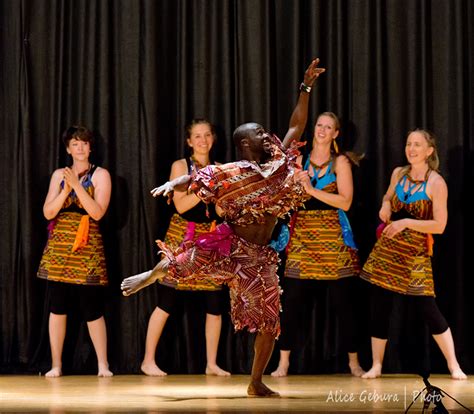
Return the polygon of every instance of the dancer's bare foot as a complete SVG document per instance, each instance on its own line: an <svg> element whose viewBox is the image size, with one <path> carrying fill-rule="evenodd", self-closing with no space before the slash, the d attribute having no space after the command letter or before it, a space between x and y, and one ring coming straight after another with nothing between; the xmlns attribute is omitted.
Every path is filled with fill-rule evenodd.
<svg viewBox="0 0 474 414"><path fill-rule="evenodd" d="M167 373L163 371L154 363L142 363L141 368L141 370L145 375L150 376L160 377L168 375L167 374Z"/></svg>
<svg viewBox="0 0 474 414"><path fill-rule="evenodd" d="M374 379L380 377L382 372L382 366L377 364L375 365L373 365L371 369L361 376L361 378L366 379Z"/></svg>
<svg viewBox="0 0 474 414"><path fill-rule="evenodd" d="M97 376L100 377L112 377L113 375L113 373L109 370L108 365L109 364L105 364L99 363L98 366L98 372Z"/></svg>
<svg viewBox="0 0 474 414"><path fill-rule="evenodd" d="M206 375L225 376L229 376L231 375L230 372L226 371L222 369L216 364L207 364L205 372Z"/></svg>
<svg viewBox="0 0 474 414"><path fill-rule="evenodd" d="M135 293L145 287L153 283L156 279L150 276L153 271L151 270L137 275L131 276L123 280L121 284L122 293L125 297Z"/></svg>
<svg viewBox="0 0 474 414"><path fill-rule="evenodd" d="M286 377L288 374L289 364L287 364L280 362L276 370L271 373L271 376L274 377Z"/></svg>
<svg viewBox="0 0 474 414"><path fill-rule="evenodd" d="M463 380L467 379L467 375L462 371L459 365L452 367L448 367L450 371L451 374L451 378L457 380Z"/></svg>
<svg viewBox="0 0 474 414"><path fill-rule="evenodd" d="M274 391L269 388L262 382L255 381L251 381L249 385L247 390L247 394L251 397L279 397L280 395L279 393Z"/></svg>
<svg viewBox="0 0 474 414"><path fill-rule="evenodd" d="M52 378L54 378L62 376L62 372L61 367L52 367L50 371L48 371L45 375L45 377Z"/></svg>
<svg viewBox="0 0 474 414"><path fill-rule="evenodd" d="M352 375L356 377L363 377L364 373L365 375L366 373L361 367L358 363L356 364L349 364L349 367Z"/></svg>

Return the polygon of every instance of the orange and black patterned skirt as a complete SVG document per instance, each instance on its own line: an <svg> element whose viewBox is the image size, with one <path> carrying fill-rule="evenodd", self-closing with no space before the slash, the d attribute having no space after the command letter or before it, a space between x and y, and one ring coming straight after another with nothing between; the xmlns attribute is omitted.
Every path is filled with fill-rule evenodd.
<svg viewBox="0 0 474 414"><path fill-rule="evenodd" d="M360 265L358 255L356 250L344 244L342 231L337 210L302 210L297 213L297 218L292 231L285 269L285 277L319 280L335 280L341 278L358 275L360 271Z"/></svg>
<svg viewBox="0 0 474 414"><path fill-rule="evenodd" d="M376 243L363 268L361 274L362 279L388 290L403 294L421 296L435 296L434 289L431 260L427 240L427 234L418 232L410 229L406 229L391 238L387 238L383 233Z"/></svg>
<svg viewBox="0 0 474 414"><path fill-rule="evenodd" d="M190 225L188 221L184 219L178 214L174 214L171 219L164 241L166 245L173 249L178 248L184 240L194 240L199 236L210 231L216 225L212 223L193 223ZM177 284L170 284L165 281L159 283L181 290L206 290L211 291L220 290L223 288L209 280L201 280L191 283L187 283L183 281Z"/></svg>
<svg viewBox="0 0 474 414"><path fill-rule="evenodd" d="M84 246L72 252L72 250L83 214L76 212L60 212L58 216L50 222L48 240L40 264L37 276L46 280L74 284L104 286L108 284L105 256L103 242L97 221L89 219L89 230L87 242Z"/></svg>

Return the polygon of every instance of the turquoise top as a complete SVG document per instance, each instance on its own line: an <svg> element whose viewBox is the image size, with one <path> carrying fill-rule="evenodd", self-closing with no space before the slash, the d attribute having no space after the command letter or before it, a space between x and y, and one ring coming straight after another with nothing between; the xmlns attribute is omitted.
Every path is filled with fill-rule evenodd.
<svg viewBox="0 0 474 414"><path fill-rule="evenodd" d="M426 193L427 180L421 182L413 182L409 179L407 175L404 175L401 180L397 184L395 190L397 196L400 201L404 203L408 204L416 202L420 200L431 200ZM408 187L405 191L405 186L407 182L409 180Z"/></svg>

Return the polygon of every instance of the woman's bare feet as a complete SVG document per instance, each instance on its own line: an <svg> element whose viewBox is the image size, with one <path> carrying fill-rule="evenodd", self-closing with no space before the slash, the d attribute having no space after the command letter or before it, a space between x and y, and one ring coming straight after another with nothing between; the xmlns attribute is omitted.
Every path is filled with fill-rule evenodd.
<svg viewBox="0 0 474 414"><path fill-rule="evenodd" d="M377 364L378 365L373 365L371 369L361 376L361 378L366 379L374 379L380 377L382 373L382 366Z"/></svg>
<svg viewBox="0 0 474 414"><path fill-rule="evenodd" d="M349 367L352 375L356 377L361 377L366 373L359 364L355 365L349 364Z"/></svg>
<svg viewBox="0 0 474 414"><path fill-rule="evenodd" d="M249 385L247 390L247 394L251 397L279 397L280 395L279 393L274 391L269 388L262 382L252 381Z"/></svg>
<svg viewBox="0 0 474 414"><path fill-rule="evenodd" d="M205 372L206 375L225 376L229 376L231 375L230 372L226 371L222 369L217 365L215 364L213 365L207 364Z"/></svg>
<svg viewBox="0 0 474 414"><path fill-rule="evenodd" d="M155 278L151 277L153 271L151 270L137 275L131 276L123 280L121 284L121 288L123 296L128 296L135 293L145 287L155 282Z"/></svg>
<svg viewBox="0 0 474 414"><path fill-rule="evenodd" d="M271 373L271 376L274 377L286 377L288 374L289 364L283 363L282 364L281 360L276 370Z"/></svg>
<svg viewBox="0 0 474 414"><path fill-rule="evenodd" d="M361 367L359 363L358 356L357 352L350 352L348 353L349 367L352 375L356 377L362 377L365 373L365 372Z"/></svg>
<svg viewBox="0 0 474 414"><path fill-rule="evenodd" d="M462 371L459 365L458 365L454 367L448 367L450 371L451 375L451 378L457 380L463 380L467 379L467 375Z"/></svg>
<svg viewBox="0 0 474 414"><path fill-rule="evenodd" d="M45 377L52 378L54 378L62 376L62 372L61 367L52 367L50 371L48 371L45 375Z"/></svg>
<svg viewBox="0 0 474 414"><path fill-rule="evenodd" d="M141 370L145 375L149 376L160 377L165 376L168 374L167 373L161 370L156 364L157 363L145 363L143 362L141 366Z"/></svg>
<svg viewBox="0 0 474 414"><path fill-rule="evenodd" d="M109 364L103 364L99 363L98 366L98 377L112 377L113 375L113 373L109 370L108 365Z"/></svg>

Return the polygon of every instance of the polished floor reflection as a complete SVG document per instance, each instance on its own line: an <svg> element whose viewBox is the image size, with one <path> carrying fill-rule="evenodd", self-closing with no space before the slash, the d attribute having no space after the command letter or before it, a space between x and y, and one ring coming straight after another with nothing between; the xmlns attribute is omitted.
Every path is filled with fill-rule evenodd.
<svg viewBox="0 0 474 414"><path fill-rule="evenodd" d="M52 414L75 413L146 413L150 414L173 413L243 413L330 412L375 413L390 412L403 413L424 387L422 378L411 375L386 375L376 380L364 380L345 375L309 376L291 376L279 379L265 376L265 382L272 388L280 392L281 398L248 398L245 393L249 376L235 375L228 377L217 377L189 375L171 375L160 379L138 375L118 375L111 378L99 378L92 376L69 376L53 379L37 376L16 376L2 375L0 379L0 413L48 413ZM474 407L474 376L465 381L453 381L446 375L434 375L429 378L432 385L444 390L444 397L434 397L425 413L431 412L436 403L441 403L451 412L469 412L449 397L450 395L472 411ZM421 393L407 413L422 413L425 393Z"/></svg>

